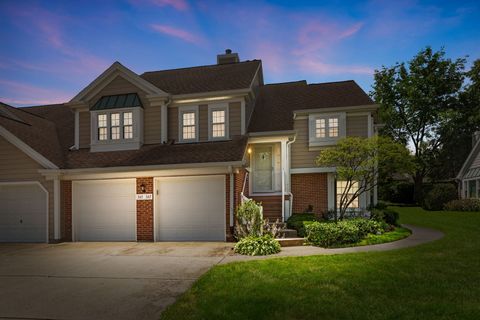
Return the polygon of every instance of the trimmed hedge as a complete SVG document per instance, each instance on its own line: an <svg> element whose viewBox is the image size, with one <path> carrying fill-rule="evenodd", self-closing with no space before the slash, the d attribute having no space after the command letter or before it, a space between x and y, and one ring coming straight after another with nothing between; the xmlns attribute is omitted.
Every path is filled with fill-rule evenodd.
<svg viewBox="0 0 480 320"><path fill-rule="evenodd" d="M382 234L388 226L384 223L369 219L359 218L354 219L344 220L336 222L312 222L306 225L306 237L307 243L318 246L325 247L329 247L355 243L366 237L369 234Z"/></svg>
<svg viewBox="0 0 480 320"><path fill-rule="evenodd" d="M399 226L398 222L399 216L399 214L395 211L388 209L381 209L375 208L371 210L371 219L376 221L388 223L386 224L394 226Z"/></svg>
<svg viewBox="0 0 480 320"><path fill-rule="evenodd" d="M444 210L451 211L469 211L471 212L480 211L480 200L478 199L461 199L459 200L454 200L449 202L444 205Z"/></svg>
<svg viewBox="0 0 480 320"><path fill-rule="evenodd" d="M301 214L292 214L287 221L287 226L288 228L297 230L297 232L298 236L303 237L305 236L305 229L304 222L316 221L320 220L312 213L303 213Z"/></svg>
<svg viewBox="0 0 480 320"><path fill-rule="evenodd" d="M269 234L258 237L254 236L249 236L245 237L238 242L237 243L234 248L234 252L244 255L249 255L254 256L275 254L281 251L280 243Z"/></svg>

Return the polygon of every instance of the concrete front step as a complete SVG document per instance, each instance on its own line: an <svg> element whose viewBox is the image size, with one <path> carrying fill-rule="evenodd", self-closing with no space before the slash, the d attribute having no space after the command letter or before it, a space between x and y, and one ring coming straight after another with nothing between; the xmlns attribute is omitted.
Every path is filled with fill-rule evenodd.
<svg viewBox="0 0 480 320"><path fill-rule="evenodd" d="M280 236L283 238L297 238L298 236L297 231L294 229L285 229L280 232Z"/></svg>
<svg viewBox="0 0 480 320"><path fill-rule="evenodd" d="M303 246L305 242L305 239L303 238L279 238L276 240L278 240L281 246L282 247L301 246Z"/></svg>

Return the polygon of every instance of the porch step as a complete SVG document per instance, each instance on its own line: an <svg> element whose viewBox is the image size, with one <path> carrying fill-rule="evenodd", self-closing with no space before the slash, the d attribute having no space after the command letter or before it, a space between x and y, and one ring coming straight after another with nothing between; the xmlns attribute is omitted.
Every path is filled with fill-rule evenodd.
<svg viewBox="0 0 480 320"><path fill-rule="evenodd" d="M283 238L296 238L298 237L297 230L293 229L285 229L280 232L280 236Z"/></svg>
<svg viewBox="0 0 480 320"><path fill-rule="evenodd" d="M261 202L263 208L263 212L264 218L268 218L270 221L274 221L278 218L281 219L282 215L281 216L282 208L282 197L280 196L251 196L249 197L253 199L257 202Z"/></svg>
<svg viewBox="0 0 480 320"><path fill-rule="evenodd" d="M276 240L278 240L281 246L282 247L299 246L303 246L305 242L305 239L303 238L280 238Z"/></svg>

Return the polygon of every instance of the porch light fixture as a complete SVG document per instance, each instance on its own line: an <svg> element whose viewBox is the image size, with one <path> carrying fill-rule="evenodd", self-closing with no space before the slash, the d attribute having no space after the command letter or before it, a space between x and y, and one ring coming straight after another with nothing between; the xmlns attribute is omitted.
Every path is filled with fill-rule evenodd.
<svg viewBox="0 0 480 320"><path fill-rule="evenodd" d="M247 150L248 154L251 154L252 153L252 149L249 147Z"/></svg>
<svg viewBox="0 0 480 320"><path fill-rule="evenodd" d="M145 193L146 192L146 188L144 184L141 184L140 188L142 193Z"/></svg>

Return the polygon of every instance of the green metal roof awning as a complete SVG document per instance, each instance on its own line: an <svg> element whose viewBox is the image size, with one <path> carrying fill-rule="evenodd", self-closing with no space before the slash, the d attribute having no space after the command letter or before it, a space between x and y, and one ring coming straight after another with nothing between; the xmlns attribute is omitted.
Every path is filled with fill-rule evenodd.
<svg viewBox="0 0 480 320"><path fill-rule="evenodd" d="M131 94L114 95L101 97L97 102L90 110L103 110L121 108L143 107L143 106L139 97L137 93L129 93Z"/></svg>
<svg viewBox="0 0 480 320"><path fill-rule="evenodd" d="M480 177L480 168L471 168L473 169L469 169L464 176L464 179L468 179L473 178Z"/></svg>

